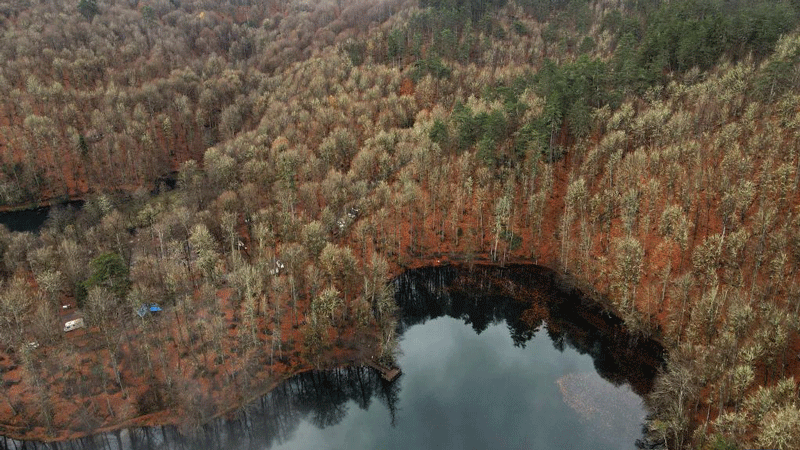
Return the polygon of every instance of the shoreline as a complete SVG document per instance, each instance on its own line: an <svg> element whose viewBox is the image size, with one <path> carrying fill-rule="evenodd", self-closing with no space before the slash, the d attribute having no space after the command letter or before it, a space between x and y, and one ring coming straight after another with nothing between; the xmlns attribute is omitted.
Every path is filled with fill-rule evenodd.
<svg viewBox="0 0 800 450"><path fill-rule="evenodd" d="M536 268L540 275L551 278L554 283L561 284L561 288L578 293L582 300L587 299L611 317L622 321L621 317L608 299L593 292L587 292L586 282L548 267L535 263L523 258L506 260L503 264L493 261L486 255L480 255L470 258L469 262L461 255L434 255L417 258L408 266L393 265L399 270L392 271L391 280L395 280L406 272L424 268L453 267L459 270L472 270L476 268L499 269L507 267L525 267ZM123 421L101 427L89 432L57 430L51 438L44 429L38 429L18 434L8 429L8 425L0 424L0 437L19 442L39 442L47 444L82 439L131 428L143 428L169 426L180 427L188 415L188 411L170 408L127 419ZM297 370L284 373L277 379L270 382L263 388L223 408L209 417L203 419L202 425L231 414L271 392L287 380L300 374L314 370L332 370L350 367L366 366L363 357L359 359L352 359L345 363L324 364L318 369L307 364ZM647 337L664 348L663 342L656 336ZM369 348L357 348L358 352L366 352Z"/></svg>
<svg viewBox="0 0 800 450"><path fill-rule="evenodd" d="M86 194L77 195L50 197L42 199L39 201L10 205L0 205L0 213L17 213L36 210L43 208L49 208L57 205L68 204L74 202L86 202Z"/></svg>

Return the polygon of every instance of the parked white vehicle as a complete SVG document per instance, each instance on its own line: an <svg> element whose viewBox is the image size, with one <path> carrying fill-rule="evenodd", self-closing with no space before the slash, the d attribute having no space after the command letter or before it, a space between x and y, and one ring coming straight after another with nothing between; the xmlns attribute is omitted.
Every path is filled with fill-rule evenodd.
<svg viewBox="0 0 800 450"><path fill-rule="evenodd" d="M78 318L65 322L64 327L64 332L67 332L75 330L79 328L85 328L85 323L83 318Z"/></svg>

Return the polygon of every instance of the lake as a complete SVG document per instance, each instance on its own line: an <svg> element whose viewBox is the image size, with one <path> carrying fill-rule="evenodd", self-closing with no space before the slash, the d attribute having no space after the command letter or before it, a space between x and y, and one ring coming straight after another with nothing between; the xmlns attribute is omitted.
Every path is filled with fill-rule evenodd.
<svg viewBox="0 0 800 450"><path fill-rule="evenodd" d="M601 379L594 369L592 358L571 348L559 351L548 337L545 330L539 330L525 347L514 346L506 323L492 324L479 335L460 319L441 317L410 328L404 334L401 346L403 353L398 362L404 373L397 382L399 392L392 412L385 402L372 403L365 410L353 399L341 407L346 411L339 423L321 429L312 419L304 418L284 444L267 448L282 449L409 449L414 448L459 449L632 449L640 436L645 413L639 397L626 386L616 387ZM583 392L578 390L600 387L602 392Z"/></svg>
<svg viewBox="0 0 800 450"><path fill-rule="evenodd" d="M85 202L81 200L74 200L49 206L46 206L30 209L0 212L0 224L4 225L9 231L16 232L30 232L35 233L39 232L46 222L56 216L62 216L71 214L75 210L80 209Z"/></svg>
<svg viewBox="0 0 800 450"><path fill-rule="evenodd" d="M358 367L306 372L293 377L232 417L215 420L190 437L183 436L173 427L156 427L122 431L57 445L57 448L306 449L400 449L423 448L446 449L633 449L641 435L646 412L640 396L648 391L661 360L660 347L655 342L628 337L617 318L569 287L559 286L551 273L531 265L503 269L487 268L471 271L449 268L411 270L395 281L400 316L401 352L396 361L404 373L394 383L385 382L373 368ZM6 442L7 449L20 443Z"/></svg>

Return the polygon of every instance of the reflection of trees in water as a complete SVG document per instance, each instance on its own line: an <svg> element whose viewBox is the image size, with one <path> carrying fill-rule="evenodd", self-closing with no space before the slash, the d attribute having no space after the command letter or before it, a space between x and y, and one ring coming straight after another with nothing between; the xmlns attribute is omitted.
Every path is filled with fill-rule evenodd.
<svg viewBox="0 0 800 450"><path fill-rule="evenodd" d="M348 404L351 400L360 408L367 409L375 397L390 410L390 419L393 424L399 393L399 383L386 383L376 370L364 367L352 367L324 371L312 371L299 374L287 380L255 402L243 408L232 417L216 419L187 436L182 435L176 427L168 426L132 429L98 435L66 442L47 444L32 442L19 442L0 439L0 449L32 449L109 450L113 449L148 450L172 449L181 450L208 449L212 450L243 449L262 449L290 440L302 420L306 420L321 428L338 424L346 416Z"/></svg>
<svg viewBox="0 0 800 450"><path fill-rule="evenodd" d="M454 267L424 268L407 272L396 280L397 299L401 313L400 332L411 326L442 316L457 318L472 326L476 333L481 333L492 323L506 322L515 346L524 346L545 322L546 332L556 349L563 351L567 346L593 358L595 369L606 380L616 385L629 383L635 392L642 395L650 391L658 367L662 364L662 347L654 341L635 337L627 333L620 318L607 311L603 307L572 288L563 286L553 273L535 266L519 265L505 268L491 267L479 267L471 271Z"/></svg>
<svg viewBox="0 0 800 450"><path fill-rule="evenodd" d="M467 271L449 267L421 269L408 272L396 280L396 299L400 308L399 333L413 326L444 315L463 320L479 334L491 325L505 321L515 346L525 346L544 323L554 346L561 351L568 346L593 357L595 368L602 377L617 385L627 382L641 395L649 390L661 357L660 346L651 341L636 340L626 333L619 318L608 313L599 305L575 293L561 290L550 274L532 266L518 266L504 269L490 267ZM303 419L323 428L337 424L347 415L348 402L353 401L360 409L368 409L374 397L389 408L391 422L394 426L400 383L386 383L377 371L362 366L324 371L312 371L299 374L285 381L269 393L237 412L234 417L214 420L187 438L172 426L125 430L51 445L27 442L25 447L20 443L0 438L0 449L179 449L263 449L289 440Z"/></svg>
<svg viewBox="0 0 800 450"><path fill-rule="evenodd" d="M226 426L230 427L237 424L247 433L247 440L238 440L239 436L214 448L249 448L255 446L262 448L289 440L302 420L306 420L318 427L323 428L335 425L342 421L347 414L349 401L353 401L359 408L368 409L374 397L387 406L393 418L399 384L385 383L377 371L363 367L352 367L325 371L310 371L294 376L260 399L257 403L244 408L239 418L225 421Z"/></svg>
<svg viewBox="0 0 800 450"><path fill-rule="evenodd" d="M428 320L444 316L448 316L463 320L478 334L486 330L490 324L497 324L505 320L515 346L523 346L531 339L538 328L538 324L528 324L523 319L523 313L529 308L526 304L506 296L498 295L490 289L490 285L481 283L480 277L486 273L479 270L467 276L476 278L475 282L485 289L460 289L465 273L450 267L420 269L408 272L396 279L396 299L400 308L401 319L399 324L401 333L411 326L424 323Z"/></svg>

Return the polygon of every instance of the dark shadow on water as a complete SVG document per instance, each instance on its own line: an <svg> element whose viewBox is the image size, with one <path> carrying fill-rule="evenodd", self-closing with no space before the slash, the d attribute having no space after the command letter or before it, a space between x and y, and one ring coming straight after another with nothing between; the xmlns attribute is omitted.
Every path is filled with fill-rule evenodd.
<svg viewBox="0 0 800 450"><path fill-rule="evenodd" d="M574 348L580 353L591 355L598 373L616 386L628 382L635 392L642 395L648 392L662 359L662 348L656 342L633 338L627 334L620 320L575 290L564 286L552 272L536 266L522 265L504 268L486 267L471 271L451 267L418 269L407 272L395 280L396 298L400 311L399 332L437 317L448 316L462 320L480 334L491 324L506 323L515 346L525 346L539 329L545 328L556 349ZM393 425L401 383L386 383L375 369L363 367L348 367L333 370L305 372L292 377L258 400L244 407L231 417L215 419L186 436L173 426L137 428L102 434L65 442L45 443L14 441L0 437L0 449L179 449L261 449L290 441L303 419L321 428L339 424L347 414L352 401L359 409L368 409L375 399L387 407Z"/></svg>

